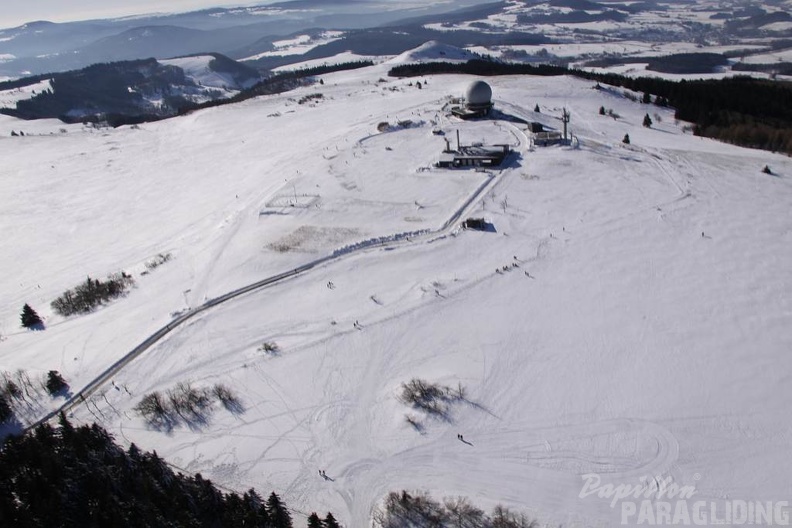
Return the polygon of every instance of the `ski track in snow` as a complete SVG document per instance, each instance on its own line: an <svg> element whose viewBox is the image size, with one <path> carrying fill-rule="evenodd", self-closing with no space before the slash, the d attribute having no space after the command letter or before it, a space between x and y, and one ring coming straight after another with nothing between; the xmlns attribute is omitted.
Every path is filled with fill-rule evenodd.
<svg viewBox="0 0 792 528"><path fill-rule="evenodd" d="M234 175L256 174L234 199L206 203L160 232L150 229L145 253L124 247L121 262L140 262L162 247L173 247L176 257L127 298L86 317L55 321L41 337L64 335L55 353L85 387L63 406L78 422L98 419L125 441L156 449L178 468L201 472L230 489L276 489L297 512L331 510L350 527L368 526L374 506L391 490L428 489L438 496L466 495L483 508L501 502L558 524L575 515L590 522L616 522L608 500L578 499L584 473L595 473L614 485L665 475L685 485L701 471L700 496L717 497L741 492L737 473L765 495L783 494L787 463L780 459L791 436L775 403L764 403L762 414L748 411L768 396L754 381L760 372L775 391L783 391L783 369L772 369L774 353L788 345L789 277L778 271L789 258L789 223L778 212L790 195L787 176L764 180L752 166L771 156L685 136L667 112L654 131L641 129L644 106L591 90L587 83L572 79L491 79L499 111L556 128L561 107L571 107L576 147L534 147L520 122L462 123L436 114L445 94L464 89L468 76L432 76L420 92L397 80L372 85L386 67L325 75L326 99L312 108L294 104L289 93L147 126L119 144L135 153L131 138L148 146L154 159L167 160L175 137L195 131L222 133L226 117L243 130L244 142L228 140ZM131 409L144 392L167 389L186 379L200 385L222 381L240 391L246 410L233 416L218 409L206 424L181 425L167 435L147 429ZM464 142L492 133L509 139L518 152L500 172L432 171L432 187L419 180L433 126L462 132ZM416 376L467 386L470 400L453 409L447 421L424 419L422 435L403 424L403 414L415 412L395 401L399 384ZM331 227L358 228L361 237L314 255L260 253L268 241L327 219ZM300 127L304 158L293 162L288 140L257 129L262 122L294 126L316 115L338 124L311 135ZM141 322L138 312L172 310L193 306L162 326L161 318L119 331L118 321ZM31 333L4 333L0 362L32 343ZM458 231L461 218L482 215L497 227L496 234ZM133 343L146 327L150 336L125 356L94 352L112 342ZM320 207L266 207L292 194L295 198L317 194ZM253 141L273 146L270 159L247 161ZM412 119L417 126L378 134L377 123ZM270 338L283 347L281 355L263 356L255 347ZM167 301L144 300L153 283L168 293ZM599 105L618 108L619 121L596 115ZM741 365L735 371L712 368L714 358ZM771 158L781 175L792 171L788 159ZM246 112L280 116L240 123ZM409 213L423 218L416 229L400 219ZM747 403L743 409L724 387L733 387ZM248 287L226 279L240 269ZM53 156L54 164L81 163L77 153L69 161ZM395 182L382 196L370 186ZM183 156L203 159L200 145ZM633 138L631 146L619 143L625 131ZM542 114L529 110L540 100ZM457 441L458 431L473 445ZM748 192L757 204L742 202ZM322 468L332 480L316 477Z"/></svg>

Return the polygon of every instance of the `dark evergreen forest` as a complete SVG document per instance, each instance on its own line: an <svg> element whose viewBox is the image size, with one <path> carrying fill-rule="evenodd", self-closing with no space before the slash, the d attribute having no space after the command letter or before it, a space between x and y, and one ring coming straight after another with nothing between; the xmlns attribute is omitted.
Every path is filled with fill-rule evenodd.
<svg viewBox="0 0 792 528"><path fill-rule="evenodd" d="M242 494L221 491L210 481L198 474L190 476L175 472L155 453L144 452L133 444L126 450L116 444L110 434L97 425L72 426L62 414L59 426L41 425L24 435L7 437L0 451L0 526L20 528L73 527L243 527L284 528L293 526L292 513L274 491L265 500L252 489Z"/></svg>

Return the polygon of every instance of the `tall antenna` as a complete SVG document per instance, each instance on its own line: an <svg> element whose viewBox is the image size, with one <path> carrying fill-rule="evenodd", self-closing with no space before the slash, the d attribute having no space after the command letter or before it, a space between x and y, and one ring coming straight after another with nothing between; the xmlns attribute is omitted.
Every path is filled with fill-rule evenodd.
<svg viewBox="0 0 792 528"><path fill-rule="evenodd" d="M570 119L570 113L566 110L568 109L564 108L562 114L562 120L564 128L563 137L565 143L567 140L567 124L569 123Z"/></svg>

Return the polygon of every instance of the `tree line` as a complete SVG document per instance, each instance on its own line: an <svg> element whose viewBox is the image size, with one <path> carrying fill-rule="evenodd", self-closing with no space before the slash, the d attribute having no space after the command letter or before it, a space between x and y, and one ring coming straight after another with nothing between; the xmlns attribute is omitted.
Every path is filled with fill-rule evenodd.
<svg viewBox="0 0 792 528"><path fill-rule="evenodd" d="M75 427L61 414L58 428L44 423L23 436L12 436L6 439L0 451L0 526L13 526L17 528L134 526L143 527L234 527L292 528L294 524L291 512L281 498L273 491L265 501L253 488L241 494L221 491L209 480L198 474L192 476L176 473L154 452L145 452L133 444L126 450L117 445L111 435L96 424ZM314 513L308 520L308 526L331 528L339 526L331 514L322 519Z"/></svg>
<svg viewBox="0 0 792 528"><path fill-rule="evenodd" d="M57 118L66 123L104 123L113 127L151 122L189 113L196 110L240 102L254 97L285 92L307 83L306 78L332 72L359 68L372 65L372 61L360 61L314 67L279 73L271 76L229 98L214 99L204 103L196 103L176 94L171 94L171 86L188 83L182 70L176 67L162 65L154 59L97 64L75 71L40 75L0 84L0 89L20 88L45 80L50 80L52 88L40 92L29 99L17 102L16 108L0 108L0 113L23 119ZM143 100L141 93L162 93L164 104L155 111ZM75 108L92 109L92 113L85 115L74 115L69 112Z"/></svg>

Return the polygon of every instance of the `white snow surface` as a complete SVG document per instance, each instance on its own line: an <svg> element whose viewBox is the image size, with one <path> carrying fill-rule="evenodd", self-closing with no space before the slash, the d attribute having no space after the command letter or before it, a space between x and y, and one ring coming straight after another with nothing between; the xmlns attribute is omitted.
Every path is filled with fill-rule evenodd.
<svg viewBox="0 0 792 528"><path fill-rule="evenodd" d="M271 56L283 56L304 54L319 46L328 44L338 40L344 35L344 32L338 31L326 31L315 37L308 35L300 35L294 38L272 42L275 50L264 52L241 59L239 61L252 61Z"/></svg>
<svg viewBox="0 0 792 528"><path fill-rule="evenodd" d="M0 91L0 108L15 108L18 101L30 99L37 93L51 89L51 81L48 79L28 86Z"/></svg>
<svg viewBox="0 0 792 528"><path fill-rule="evenodd" d="M562 107L571 111L574 146L533 148L525 125L510 119L459 122L441 112L450 96L462 96L471 76L427 76L422 90L386 75L387 65L322 76L325 83L154 123L103 131L75 126L58 135L58 121L37 122L34 135L8 137L19 122L0 115L0 222L5 242L0 257L0 370L27 369L34 378L59 369L75 393L176 315L229 291L338 252L340 256L301 274L201 312L130 363L70 414L77 423L99 421L121 442L155 450L172 464L232 489L276 490L297 513L331 511L348 527L368 527L373 506L390 490L425 489L437 497L465 495L484 509L501 502L551 525L617 525L621 508L595 496L580 498L584 474L598 473L604 483L638 485L640 477L668 478L697 490L696 500L788 500L792 493L789 414L792 323L792 162L788 157L723 144L687 134L669 110L645 106L572 77L488 77L497 111L559 129ZM152 430L132 409L144 394L188 381L201 388L224 382L238 393L245 410L232 415L218 405L205 424L179 425L169 433ZM87 315L62 318L52 313L49 302L85 279L122 270L134 274L136 285L129 294ZM515 152L503 169L486 172L432 169L446 143L433 129L464 143L509 143ZM397 401L398 386L414 377L466 389L469 402L452 407L448 420L433 420ZM494 233L443 226L460 210L493 223ZM43 332L20 329L19 312L27 301L46 319ZM143 276L144 264L161 252L173 259ZM54 399L22 417L29 422L63 401ZM423 421L422 435L405 422L407 413ZM278 343L276 356L257 351L263 342ZM619 120L597 115L599 106L615 109ZM645 112L657 113L651 129L640 126ZM298 105L300 97L319 92L324 98Z"/></svg>
<svg viewBox="0 0 792 528"><path fill-rule="evenodd" d="M210 68L210 62L216 59L210 55L198 55L171 59L159 60L160 64L175 66L184 70L186 76L190 78L197 83L205 87L229 90L236 90L248 87L248 85L239 87L237 82L232 75L228 73L215 71ZM249 85L255 84L255 81L250 81Z"/></svg>
<svg viewBox="0 0 792 528"><path fill-rule="evenodd" d="M387 61L386 64L391 64L418 63L439 61L454 62L466 62L472 59L479 58L476 54L465 49L449 45L436 41L430 41L414 49L407 51Z"/></svg>
<svg viewBox="0 0 792 528"><path fill-rule="evenodd" d="M333 56L299 62L277 67L272 70L276 72L290 71L325 66L329 66L353 62L371 61L377 63L382 62L388 59L381 56L371 55L361 55L351 52L343 52Z"/></svg>

